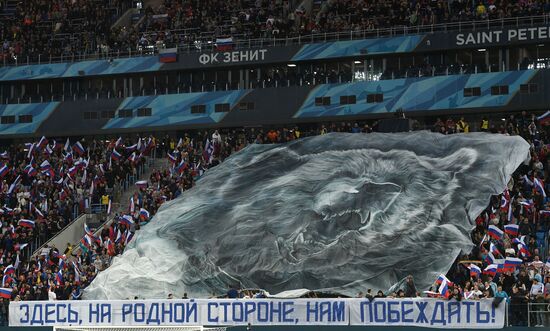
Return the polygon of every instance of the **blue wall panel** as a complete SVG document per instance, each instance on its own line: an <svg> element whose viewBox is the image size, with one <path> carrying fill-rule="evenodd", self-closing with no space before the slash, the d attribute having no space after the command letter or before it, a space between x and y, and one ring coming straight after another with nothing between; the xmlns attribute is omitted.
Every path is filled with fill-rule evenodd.
<svg viewBox="0 0 550 331"><path fill-rule="evenodd" d="M525 84L536 74L537 70L525 70L521 71L462 75L401 79L369 82L361 82L342 84L334 84L320 85L314 89L293 117L298 118L329 116L359 115L394 112L400 108L406 111L417 111L455 109L465 109L485 107L496 107L506 105L519 90L521 84ZM509 95L491 95L491 87L497 85L509 85ZM471 97L463 97L463 89L467 87L481 87L481 96ZM384 93L384 101L380 103L366 103L367 94ZM340 96L356 95L357 101L355 105L340 105ZM315 106L315 98L331 96L331 106Z"/></svg>
<svg viewBox="0 0 550 331"><path fill-rule="evenodd" d="M55 109L59 103L57 102L49 102L51 103L27 104L18 104L0 105L0 116L9 116L14 115L16 118L14 124L0 124L0 135L27 134L33 134L40 125ZM33 119L32 123L18 123L19 117L21 115L32 115Z"/></svg>
<svg viewBox="0 0 550 331"><path fill-rule="evenodd" d="M136 97L126 98L117 109L134 109L133 118L118 118L110 120L102 129L125 129L143 127L152 127L176 125L217 123L222 120L226 113L221 112L217 114L214 110L215 104L222 103L229 103L233 108L239 100L250 91L244 90L239 90L237 91L227 91L196 93L149 96ZM199 105L202 104L207 105L205 114L191 114L190 109L192 105ZM136 117L137 109L147 107L152 109L152 116L144 117Z"/></svg>
<svg viewBox="0 0 550 331"><path fill-rule="evenodd" d="M106 60L85 61L72 63L62 63L8 67L0 68L0 80L16 80L39 79L67 77L79 77L79 71L83 71L84 75L100 75L119 74L137 72L156 71L163 65L159 61L157 56L149 56L147 57L137 57L133 58L117 59L110 62Z"/></svg>
<svg viewBox="0 0 550 331"><path fill-rule="evenodd" d="M329 42L325 43L311 44L304 45L298 53L293 56L292 60L294 61L333 58L352 56L394 53L412 52L418 45L424 37L423 35L415 35L411 36L406 36L390 38L385 38L345 41Z"/></svg>

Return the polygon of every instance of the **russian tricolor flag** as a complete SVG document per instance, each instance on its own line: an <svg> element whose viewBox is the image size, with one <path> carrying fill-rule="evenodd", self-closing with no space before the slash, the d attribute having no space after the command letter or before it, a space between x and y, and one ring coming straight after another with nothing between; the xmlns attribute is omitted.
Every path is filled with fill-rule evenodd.
<svg viewBox="0 0 550 331"><path fill-rule="evenodd" d="M490 243L490 253L494 254L495 255L502 255L495 245L492 243Z"/></svg>
<svg viewBox="0 0 550 331"><path fill-rule="evenodd" d="M481 273L481 269L476 265L475 264L471 264L469 267L470 271L470 276L473 277L479 277Z"/></svg>
<svg viewBox="0 0 550 331"><path fill-rule="evenodd" d="M159 50L159 61L162 63L172 63L177 62L177 48L167 48L169 49L165 49Z"/></svg>
<svg viewBox="0 0 550 331"><path fill-rule="evenodd" d="M488 235L492 237L493 239L497 240L501 240L503 237L504 232L494 225L489 225L488 230Z"/></svg>
<svg viewBox="0 0 550 331"><path fill-rule="evenodd" d="M0 178L2 178L6 175L7 175L9 171L9 167L5 164L1 164L0 171Z"/></svg>
<svg viewBox="0 0 550 331"><path fill-rule="evenodd" d="M494 277L496 275L498 266L495 264L490 264L484 269L483 274L486 274Z"/></svg>
<svg viewBox="0 0 550 331"><path fill-rule="evenodd" d="M124 215L119 219L119 223L127 225L129 227L134 224L134 220L133 220L132 216L128 215Z"/></svg>
<svg viewBox="0 0 550 331"><path fill-rule="evenodd" d="M544 189L544 185L543 181L535 177L533 182L535 187L539 192L540 193L545 197L546 197L546 194Z"/></svg>
<svg viewBox="0 0 550 331"><path fill-rule="evenodd" d="M439 287L439 294L444 297L447 299L450 293L449 292L448 283L443 281Z"/></svg>
<svg viewBox="0 0 550 331"><path fill-rule="evenodd" d="M177 162L177 158L171 154L169 153L167 153L169 162L173 165Z"/></svg>
<svg viewBox="0 0 550 331"><path fill-rule="evenodd" d="M217 38L215 44L217 52L218 51L228 51L233 49L233 41L232 37L228 37L226 38Z"/></svg>
<svg viewBox="0 0 550 331"><path fill-rule="evenodd" d="M506 233L512 236L518 236L519 232L519 225L515 224L509 224L504 226L505 233Z"/></svg>
<svg viewBox="0 0 550 331"><path fill-rule="evenodd" d="M7 266L4 270L4 274L13 274L17 271L16 270L14 266L10 264L10 265Z"/></svg>
<svg viewBox="0 0 550 331"><path fill-rule="evenodd" d="M35 222L31 220L23 219L22 219L18 221L18 225L22 227L33 228L34 228L35 224Z"/></svg>
<svg viewBox="0 0 550 331"><path fill-rule="evenodd" d="M148 181L146 180L139 180L141 181L137 181L135 184L138 188L143 189L147 188L148 184Z"/></svg>
<svg viewBox="0 0 550 331"><path fill-rule="evenodd" d="M13 291L11 288L0 288L0 297L3 298L7 299L11 299Z"/></svg>
<svg viewBox="0 0 550 331"><path fill-rule="evenodd" d="M436 284L441 284L447 282L445 283L450 283L450 282L446 277L445 275L441 274L440 274L436 280Z"/></svg>
<svg viewBox="0 0 550 331"><path fill-rule="evenodd" d="M507 257L505 260L504 265L506 267L516 267L520 266L523 262L522 259L518 258L511 257Z"/></svg>
<svg viewBox="0 0 550 331"><path fill-rule="evenodd" d="M81 156L85 153L85 149L84 148L78 140L73 146L73 150L78 154Z"/></svg>
<svg viewBox="0 0 550 331"><path fill-rule="evenodd" d="M117 151L115 150L117 149L114 149L111 155L111 159L117 161L121 158L122 155Z"/></svg>
<svg viewBox="0 0 550 331"><path fill-rule="evenodd" d="M56 274L55 278L56 280L57 285L62 285L63 283L63 277L62 270L59 270Z"/></svg>
<svg viewBox="0 0 550 331"><path fill-rule="evenodd" d="M531 255L527 248L527 246L521 243L518 244L518 249L521 255L525 257L529 257Z"/></svg>
<svg viewBox="0 0 550 331"><path fill-rule="evenodd" d="M48 141L43 135L39 142L37 146L39 149L43 149L48 143Z"/></svg>
<svg viewBox="0 0 550 331"><path fill-rule="evenodd" d="M139 215L140 219L144 221L149 219L150 215L148 211L146 209L142 208L141 207Z"/></svg>
<svg viewBox="0 0 550 331"><path fill-rule="evenodd" d="M508 205L510 201L510 198L508 189L507 188L501 196L501 210L505 211L508 210Z"/></svg>
<svg viewBox="0 0 550 331"><path fill-rule="evenodd" d="M495 258L491 252L489 252L486 257L485 260L487 263L488 264L494 264L496 259Z"/></svg>
<svg viewBox="0 0 550 331"><path fill-rule="evenodd" d="M187 168L187 164L183 159L180 164L175 168L175 171L180 174Z"/></svg>

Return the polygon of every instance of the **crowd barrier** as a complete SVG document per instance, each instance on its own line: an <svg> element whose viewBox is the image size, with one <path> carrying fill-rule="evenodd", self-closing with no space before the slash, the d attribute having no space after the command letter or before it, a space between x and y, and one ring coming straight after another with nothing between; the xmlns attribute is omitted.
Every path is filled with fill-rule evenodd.
<svg viewBox="0 0 550 331"><path fill-rule="evenodd" d="M9 308L9 326L103 326L107 327L126 326L138 327L157 326L190 326L194 325L223 326L253 325L258 326L294 325L365 326L413 326L435 328L441 327L458 329L464 328L492 329L505 327L506 302L495 304L494 300L462 301L451 301L428 298L377 299L373 300L359 298L355 299L221 299L116 301L53 301L11 302Z"/></svg>

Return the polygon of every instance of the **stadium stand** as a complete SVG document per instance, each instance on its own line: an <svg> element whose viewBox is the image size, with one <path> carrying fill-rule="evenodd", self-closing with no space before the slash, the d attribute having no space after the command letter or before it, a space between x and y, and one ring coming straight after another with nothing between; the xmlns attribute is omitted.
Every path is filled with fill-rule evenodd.
<svg viewBox="0 0 550 331"><path fill-rule="evenodd" d="M43 138L28 153L22 145L13 145L4 155L11 155L21 166L6 171L2 194L3 202L2 271L4 275L2 287L13 288L11 300L77 300L81 298L82 291L94 278L97 273L109 266L113 257L123 252L126 244L132 240L134 233L147 224L163 202L173 199L192 186L205 170L220 163L231 154L250 144L287 142L304 137L332 132L369 133L373 130L369 125L329 123L305 128L241 129L185 133L179 140L169 137L143 139L138 142L118 140L82 142L86 153L90 150L90 159L70 161L70 155L79 152L78 144L72 145L72 151L55 141L49 143ZM445 298L459 300L501 297L510 302L511 325L525 325L527 320L526 302L543 303L550 298L550 262L545 263L542 259L548 249L544 235L549 230L550 204L545 196L547 185L539 186L536 181L546 182L548 127L532 115L524 113L517 117L512 116L499 128L484 119L479 130L499 134L520 135L533 142L531 162L519 168L514 175L513 184L502 196L495 196L488 207L476 220L477 226L471 235L476 247L470 255L459 257L447 275L451 294ZM66 247L43 247L34 257L21 252L34 236L45 238L52 236L68 222L72 221L70 204L84 204L85 196L95 203L127 173L136 173L136 149L145 155L154 150L157 155L168 155L167 166L153 171L147 181L139 182L125 213L113 215L115 220L96 230L85 227L82 242ZM357 295L363 297L413 297L424 295L415 288L413 280L408 280L403 286L390 293L369 289ZM470 125L462 118L456 121L449 117L445 122L438 119L431 130L445 134L470 132ZM496 265L491 262L504 257L521 259L520 273L512 273L509 265ZM237 297L262 297L262 292L237 289ZM491 240L495 235L487 229L498 226L503 245ZM0 319L6 324L8 299L4 299ZM10 195L10 183L17 175L21 180ZM24 162L30 154L39 174ZM518 224L517 228L503 227L509 218ZM437 296L440 282L435 284L428 296ZM535 313L537 325L542 325L542 315ZM230 296L234 293L216 293L217 297ZM55 197L69 193L57 203ZM45 162L46 158L55 167L49 168ZM53 168L68 169L58 174Z"/></svg>
<svg viewBox="0 0 550 331"><path fill-rule="evenodd" d="M543 27L549 23L550 1L535 0L523 1L497 0L371 1L357 0L290 1L282 0L164 0L140 10L140 19L124 27L113 24L136 2L127 0L66 1L0 0L0 64L0 138L5 149L0 155L0 219L2 223L0 263L4 293L0 307L0 326L7 326L9 301L77 300L100 271L105 270L162 205L192 188L204 172L250 144L273 144L333 132L364 134L379 131L379 119L393 116L394 112L412 114L412 130L428 129L445 135L477 131L522 137L531 144L531 160L518 168L504 194L494 196L476 221L471 236L475 247L469 255L459 256L446 275L440 275L428 292L417 289L411 277L394 289L365 289L356 296L364 298L432 297L458 301L488 298L508 301L509 326L549 326L549 314L543 312L550 303L550 214L549 179L550 114L545 112L550 97L544 92L550 81L550 50L541 36L530 40L459 45L454 38L449 48L431 44L431 32L452 33L494 29ZM82 241L58 248L45 244L84 213L102 214L101 226L82 229ZM264 47L276 54L262 62L241 60L215 63L212 58L225 52L255 50ZM263 298L263 291L235 288L212 296L223 298ZM135 183L151 159L162 159L165 166L152 170L148 180ZM174 63L163 63L158 52L175 48ZM119 200L124 189L134 192L129 200ZM441 284L447 285L446 295L440 293ZM213 63L200 62L205 55ZM118 211L110 207L120 203Z"/></svg>

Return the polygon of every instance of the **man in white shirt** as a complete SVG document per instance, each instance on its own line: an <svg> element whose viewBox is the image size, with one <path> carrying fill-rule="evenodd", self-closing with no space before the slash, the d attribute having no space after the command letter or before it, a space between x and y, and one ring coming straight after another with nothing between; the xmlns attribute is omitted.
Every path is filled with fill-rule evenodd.
<svg viewBox="0 0 550 331"><path fill-rule="evenodd" d="M56 293L54 291L54 287L52 286L50 286L48 290L48 300L51 301L56 301Z"/></svg>

